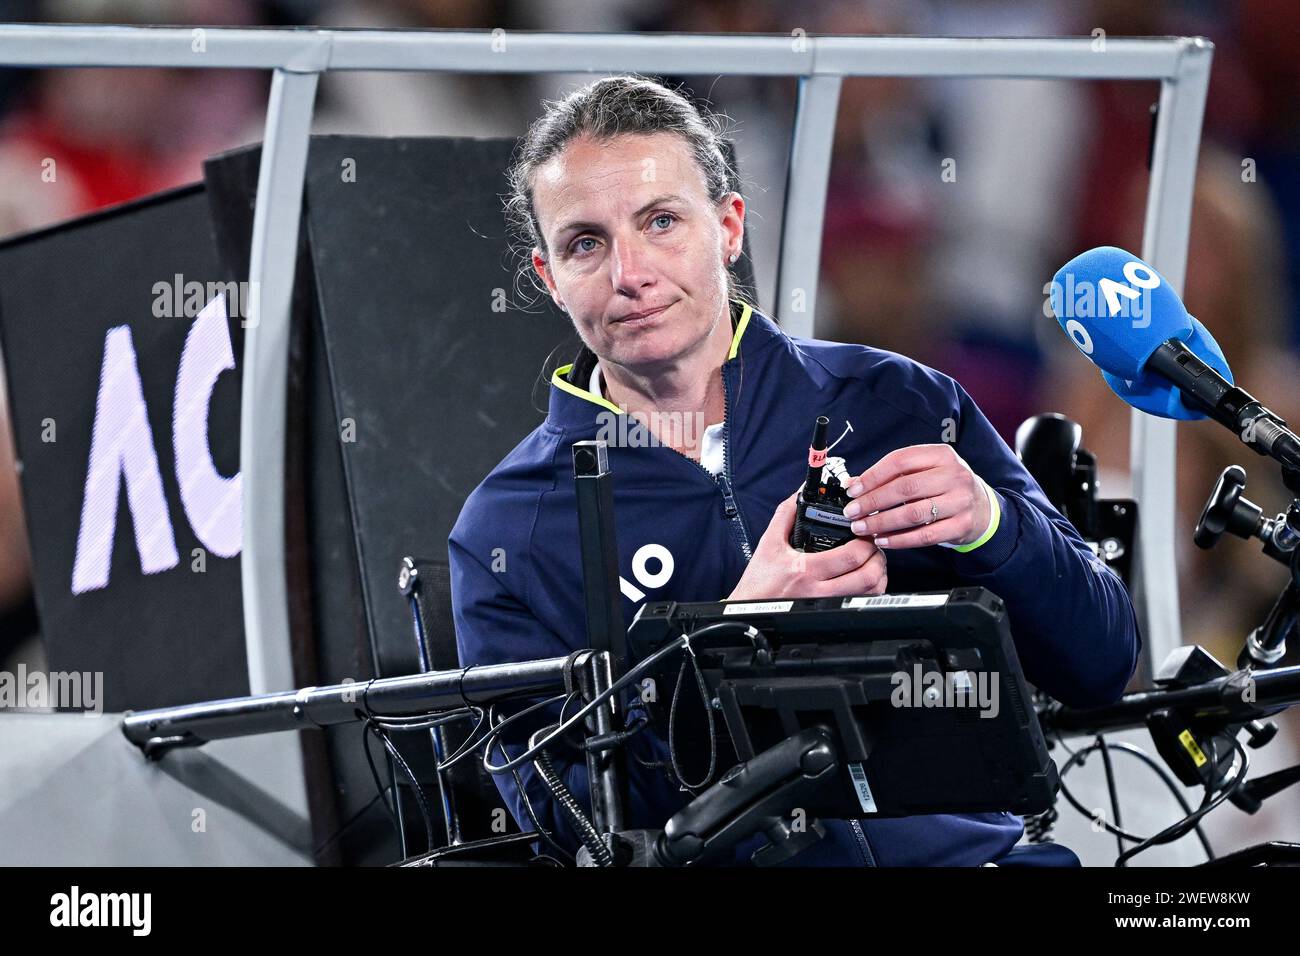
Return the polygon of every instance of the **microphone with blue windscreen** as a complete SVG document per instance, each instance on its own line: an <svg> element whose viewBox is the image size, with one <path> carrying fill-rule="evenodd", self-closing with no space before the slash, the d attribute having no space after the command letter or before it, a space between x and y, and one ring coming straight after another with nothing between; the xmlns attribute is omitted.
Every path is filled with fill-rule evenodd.
<svg viewBox="0 0 1300 956"><path fill-rule="evenodd" d="M1222 352L1207 328L1190 315L1168 282L1143 260L1117 247L1099 247L1075 257L1057 272L1050 289L1050 304L1060 325L1081 352L1100 369L1106 382L1127 404L1159 417L1188 420L1210 417L1236 432L1245 444L1293 469L1300 469L1300 440L1284 426L1286 422L1236 385Z"/></svg>

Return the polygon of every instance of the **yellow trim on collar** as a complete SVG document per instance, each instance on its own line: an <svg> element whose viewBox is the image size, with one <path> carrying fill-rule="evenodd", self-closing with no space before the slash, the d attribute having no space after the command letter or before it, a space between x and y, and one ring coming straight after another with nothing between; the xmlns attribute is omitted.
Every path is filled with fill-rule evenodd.
<svg viewBox="0 0 1300 956"><path fill-rule="evenodd" d="M567 381L566 377L573 367L573 362L555 370L552 376L551 384L572 395L623 415L625 410L585 389L579 387ZM734 300L743 307L736 328L727 360L736 358L740 343L753 310L750 305L739 300Z"/></svg>
<svg viewBox="0 0 1300 956"><path fill-rule="evenodd" d="M551 384L577 397L591 402L619 414L623 414L625 410L585 389L580 388L567 381L564 377L573 369L573 362L557 369L553 374Z"/></svg>
<svg viewBox="0 0 1300 956"><path fill-rule="evenodd" d="M735 358L738 352L740 341L744 333L753 310L749 304L741 302L742 310L733 339L729 353L728 360Z"/></svg>

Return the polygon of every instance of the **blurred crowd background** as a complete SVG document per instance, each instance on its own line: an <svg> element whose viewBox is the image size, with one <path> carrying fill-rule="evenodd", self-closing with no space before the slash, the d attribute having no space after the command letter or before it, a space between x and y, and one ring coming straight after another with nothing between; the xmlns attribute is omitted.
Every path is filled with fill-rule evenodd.
<svg viewBox="0 0 1300 956"><path fill-rule="evenodd" d="M1021 420L1043 411L1060 411L1083 424L1084 445L1100 457L1102 497L1128 496L1129 414L1045 314L1045 285L1064 261L1092 245L1115 244L1140 253L1156 82L848 80L841 95L822 252L817 335L896 350L949 373L967 388L1010 444ZM1239 382L1292 422L1299 422L1300 256L1300 4L1293 0L1019 0L814 0L796 6L767 0L287 0L75 0L41 3L0 1L0 21L536 30L993 36L1204 35L1216 44L1193 217L1184 301L1220 342ZM268 76L247 71L0 70L0 237L15 234L198 179L205 156L261 139ZM1284 583L1285 571L1236 538L1207 553L1191 546L1191 529L1218 472L1235 461L1249 467L1248 495L1275 514L1290 500L1274 470L1211 423L1190 423L1178 428L1179 575L1185 636L1229 662ZM373 73L325 75L317 102L316 131L382 135L516 136L523 131L540 102L590 78L579 73L521 77ZM770 310L796 84L791 78L670 77L729 118L745 185L760 305ZM0 658L38 633L11 441L0 388ZM58 182L42 183L42 160L57 160Z"/></svg>

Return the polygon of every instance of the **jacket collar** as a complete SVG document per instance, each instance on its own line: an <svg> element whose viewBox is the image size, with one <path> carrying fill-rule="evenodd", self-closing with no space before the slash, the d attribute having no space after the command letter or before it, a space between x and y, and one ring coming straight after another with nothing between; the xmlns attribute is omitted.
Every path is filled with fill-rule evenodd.
<svg viewBox="0 0 1300 956"><path fill-rule="evenodd" d="M574 361L557 369L552 374L547 422L561 429L580 429L594 427L601 411L623 414L623 409L586 389L597 357L585 344ZM733 362L742 362L776 338L784 335L772 320L740 300L732 300L733 339L724 368Z"/></svg>

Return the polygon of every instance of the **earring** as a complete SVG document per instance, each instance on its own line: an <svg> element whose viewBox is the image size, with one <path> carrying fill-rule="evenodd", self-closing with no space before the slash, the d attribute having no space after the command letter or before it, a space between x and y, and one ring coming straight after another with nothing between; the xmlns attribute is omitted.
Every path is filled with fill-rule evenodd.
<svg viewBox="0 0 1300 956"><path fill-rule="evenodd" d="M733 253L729 256L728 263L734 265L737 259L737 255Z"/></svg>

